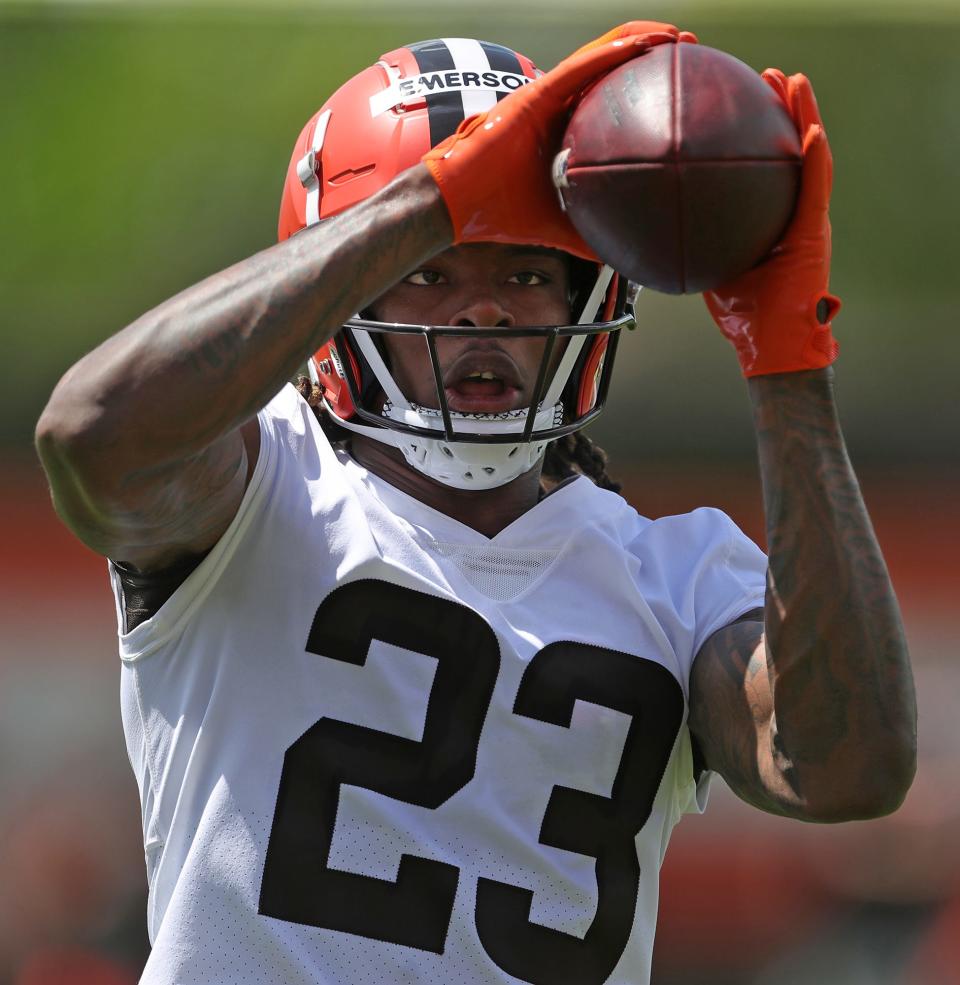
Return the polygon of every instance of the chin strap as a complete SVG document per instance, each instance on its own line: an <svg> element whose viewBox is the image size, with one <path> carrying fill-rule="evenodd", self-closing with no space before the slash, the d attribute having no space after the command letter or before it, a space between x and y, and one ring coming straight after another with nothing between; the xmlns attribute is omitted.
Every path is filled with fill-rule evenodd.
<svg viewBox="0 0 960 985"><path fill-rule="evenodd" d="M421 436L334 418L342 427L398 449L412 467L435 481L454 488L480 490L495 488L511 481L533 468L542 457L548 441L505 443L461 442ZM479 415L451 414L453 421L469 422L472 433L500 434L521 433L529 410L522 408L504 415ZM386 404L383 413L390 419L420 427L435 427L441 416L439 411L426 408L397 408ZM535 420L535 429L547 428L562 422L563 414L562 404L538 411Z"/></svg>

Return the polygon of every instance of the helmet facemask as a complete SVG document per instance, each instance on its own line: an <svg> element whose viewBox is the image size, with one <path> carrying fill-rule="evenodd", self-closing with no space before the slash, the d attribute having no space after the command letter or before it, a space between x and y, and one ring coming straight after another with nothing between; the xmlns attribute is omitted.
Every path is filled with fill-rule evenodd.
<svg viewBox="0 0 960 985"><path fill-rule="evenodd" d="M487 489L505 484L538 464L549 442L579 429L599 415L606 398L620 328L633 325L632 312L624 302L625 288L610 268L590 265L596 272L586 300L579 304L578 324L549 326L476 327L472 326L394 324L358 317L349 320L333 340L310 361L311 377L322 387L326 409L341 426L398 448L410 465L440 483L463 489ZM449 408L436 343L443 337L538 338L545 342L529 405L495 414L456 412ZM431 366L437 406L427 407L413 403L397 384L384 353L383 338L389 334L416 335L424 340L424 360ZM328 387L333 374L338 385Z"/></svg>

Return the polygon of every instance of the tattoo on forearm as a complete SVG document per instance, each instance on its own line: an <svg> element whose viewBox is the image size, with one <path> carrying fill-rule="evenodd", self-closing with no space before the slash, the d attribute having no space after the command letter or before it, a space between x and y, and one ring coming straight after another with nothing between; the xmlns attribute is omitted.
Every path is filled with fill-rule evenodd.
<svg viewBox="0 0 960 985"><path fill-rule="evenodd" d="M831 370L759 378L751 382L766 514L769 561L765 608L713 634L695 661L691 683L690 725L709 766L721 773L739 796L769 811L805 817L867 816L879 806L894 803L912 777L916 719L911 671L894 592L841 437L833 400Z"/></svg>
<svg viewBox="0 0 960 985"><path fill-rule="evenodd" d="M837 423L830 370L765 378L751 382L764 491L769 557L766 626L770 670L776 713L783 730L777 734L781 753L791 757L803 782L803 767L822 767L860 743L865 750L875 746L878 731L912 732L913 698L907 651L893 589Z"/></svg>

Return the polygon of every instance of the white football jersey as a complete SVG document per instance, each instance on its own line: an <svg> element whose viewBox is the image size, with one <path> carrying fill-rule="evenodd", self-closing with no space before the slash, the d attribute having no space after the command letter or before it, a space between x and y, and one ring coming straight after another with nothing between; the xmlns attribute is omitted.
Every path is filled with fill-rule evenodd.
<svg viewBox="0 0 960 985"><path fill-rule="evenodd" d="M650 522L619 497L580 477L558 488L491 540L381 481L329 445L306 403L288 386L260 413L261 455L238 514L218 544L154 616L121 637L123 728L141 795L149 891L148 928L153 947L142 981L148 985L446 985L647 983L658 899L658 872L672 827L684 812L703 808L707 781L695 782L686 713L690 663L707 636L763 602L765 558L725 515L710 508Z"/></svg>

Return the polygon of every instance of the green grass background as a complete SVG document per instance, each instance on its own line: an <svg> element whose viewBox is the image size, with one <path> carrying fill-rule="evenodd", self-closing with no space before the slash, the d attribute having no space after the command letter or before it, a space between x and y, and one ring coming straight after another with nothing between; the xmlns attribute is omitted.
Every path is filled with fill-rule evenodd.
<svg viewBox="0 0 960 985"><path fill-rule="evenodd" d="M842 412L857 459L881 464L946 463L957 460L960 281L957 260L960 58L960 24L949 5L933 3L904 10L889 4L799 5L724 2L628 5L515 5L347 7L107 4L0 4L0 447L13 454L27 452L34 421L57 378L74 359L148 308L206 275L272 243L284 170L299 128L339 83L395 46L421 38L456 35L483 37L525 50L543 68L618 21L638 16L669 20L696 31L704 43L730 51L759 70L769 65L807 73L815 83L836 159L834 287L846 304L834 327L843 347L838 373ZM612 408L593 433L623 459L735 458L752 454L745 395L733 355L711 324L699 298L642 297L639 330L622 346Z"/></svg>

